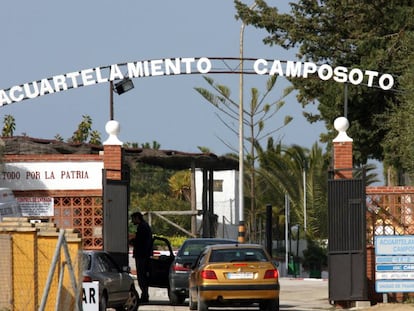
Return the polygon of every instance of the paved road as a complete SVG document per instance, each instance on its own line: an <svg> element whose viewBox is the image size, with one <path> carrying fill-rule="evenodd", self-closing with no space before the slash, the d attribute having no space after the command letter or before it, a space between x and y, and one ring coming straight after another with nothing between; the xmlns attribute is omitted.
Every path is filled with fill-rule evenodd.
<svg viewBox="0 0 414 311"><path fill-rule="evenodd" d="M314 279L297 279L281 278L280 281L281 288L280 297L280 307L281 311L298 311L321 310L329 310L334 308L328 303L328 283L326 280ZM189 310L186 299L185 305L179 306L171 306L168 301L166 289L150 288L150 302L140 306L139 311L187 311ZM238 309L239 311L254 310L258 310L258 308L250 308L246 309ZM216 310L234 310L236 309L223 308L219 308Z"/></svg>

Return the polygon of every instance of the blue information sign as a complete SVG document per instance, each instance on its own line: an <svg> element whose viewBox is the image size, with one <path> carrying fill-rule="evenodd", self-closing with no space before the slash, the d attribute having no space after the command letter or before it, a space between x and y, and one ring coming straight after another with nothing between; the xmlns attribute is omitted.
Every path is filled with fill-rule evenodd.
<svg viewBox="0 0 414 311"><path fill-rule="evenodd" d="M414 271L414 265L409 264L407 265L394 265L390 264L378 265L377 263L376 267L376 271Z"/></svg>
<svg viewBox="0 0 414 311"><path fill-rule="evenodd" d="M414 270L414 236L410 235L394 236L376 236L374 241L375 245L376 265L376 291L380 293L393 292L410 292L414 291L414 274L412 273Z"/></svg>

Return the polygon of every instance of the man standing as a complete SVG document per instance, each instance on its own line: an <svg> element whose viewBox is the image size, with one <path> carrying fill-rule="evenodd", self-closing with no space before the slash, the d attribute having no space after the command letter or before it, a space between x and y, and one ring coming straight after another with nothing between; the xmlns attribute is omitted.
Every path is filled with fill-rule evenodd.
<svg viewBox="0 0 414 311"><path fill-rule="evenodd" d="M148 223L144 219L142 213L138 212L134 212L131 216L132 224L137 225L137 229L135 238L133 241L133 253L135 260L137 273L138 283L141 290L141 295L140 302L148 302L149 298L148 290L149 278L149 261L151 256L153 252L152 231Z"/></svg>

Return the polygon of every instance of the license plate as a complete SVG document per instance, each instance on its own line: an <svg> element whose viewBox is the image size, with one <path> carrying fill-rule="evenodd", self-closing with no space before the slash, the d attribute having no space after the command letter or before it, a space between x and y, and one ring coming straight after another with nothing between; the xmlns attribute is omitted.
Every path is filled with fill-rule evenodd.
<svg viewBox="0 0 414 311"><path fill-rule="evenodd" d="M228 279L253 279L253 272L241 272L237 273L228 273L227 276Z"/></svg>

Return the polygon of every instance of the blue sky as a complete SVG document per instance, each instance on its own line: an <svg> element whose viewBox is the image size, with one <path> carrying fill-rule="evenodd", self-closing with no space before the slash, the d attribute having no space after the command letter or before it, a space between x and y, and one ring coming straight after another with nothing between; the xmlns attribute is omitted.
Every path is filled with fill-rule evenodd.
<svg viewBox="0 0 414 311"><path fill-rule="evenodd" d="M239 38L241 22L234 19L235 13L233 0L215 0L203 1L189 0L167 1L154 0L134 1L63 1L48 0L3 1L0 16L0 26L2 30L2 48L0 62L0 89L84 69L126 62L181 57L239 57ZM114 95L114 117L121 125L120 140L124 142L160 142L161 148L191 152L199 152L197 146L203 146L220 155L231 151L218 137L237 149L239 139L221 123L215 114L216 110L195 91L194 87L208 87L201 75L182 75L181 76L134 78L135 89L120 96ZM26 135L39 138L52 139L58 133L65 139L70 137L82 119L82 115L89 115L93 121L93 128L101 133L102 140L106 140L105 125L109 118L109 83L104 83L44 96L0 107L1 123L5 115L12 114L16 120L15 135ZM292 123L274 135L286 144L297 144L308 147L317 141L324 128L322 124L314 125L308 124L302 116L302 108L293 94L287 98L285 107L267 125L269 130L279 127L286 114L295 117ZM266 32L246 26L244 37L244 57L290 60L296 60L294 52L287 52L277 47L266 46L261 42ZM233 99L238 100L239 74L216 74L209 76L217 82L230 87ZM254 86L263 92L267 77L248 74L245 78L245 103L249 102L249 90ZM268 101L279 98L288 83L280 78L278 84ZM269 1L269 4L283 3L279 10L287 10L287 1Z"/></svg>

